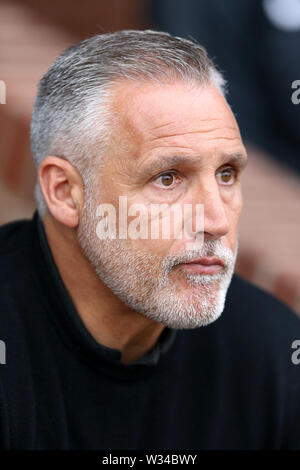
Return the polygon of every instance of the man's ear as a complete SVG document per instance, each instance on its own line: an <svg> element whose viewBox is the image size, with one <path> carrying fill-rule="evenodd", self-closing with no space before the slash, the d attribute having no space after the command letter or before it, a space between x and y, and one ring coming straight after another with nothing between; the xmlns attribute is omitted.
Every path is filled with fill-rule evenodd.
<svg viewBox="0 0 300 470"><path fill-rule="evenodd" d="M41 190L50 212L55 219L67 227L74 228L78 226L80 219L80 215L83 205L84 200L83 183L82 179L77 169L69 162L62 158L51 156L47 156L42 162L39 168L38 177Z"/></svg>

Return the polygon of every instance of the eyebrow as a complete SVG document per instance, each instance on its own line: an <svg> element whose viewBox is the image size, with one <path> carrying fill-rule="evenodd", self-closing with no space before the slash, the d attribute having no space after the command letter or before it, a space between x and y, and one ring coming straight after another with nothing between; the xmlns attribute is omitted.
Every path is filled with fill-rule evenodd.
<svg viewBox="0 0 300 470"><path fill-rule="evenodd" d="M147 165L141 169L141 172L148 174L152 174L163 169L183 165L188 166L192 166L201 163L201 157L197 156L190 157L182 155L175 155L171 156L162 156L154 161L151 162ZM240 167L240 169L244 169L247 165L248 159L246 155L242 153L236 153L230 154L224 153L221 157L220 166L226 164L231 164Z"/></svg>

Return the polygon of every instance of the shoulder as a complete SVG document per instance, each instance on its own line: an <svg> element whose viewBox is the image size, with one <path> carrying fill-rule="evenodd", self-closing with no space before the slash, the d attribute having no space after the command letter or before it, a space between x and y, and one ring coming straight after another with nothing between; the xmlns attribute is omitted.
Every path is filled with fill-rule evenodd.
<svg viewBox="0 0 300 470"><path fill-rule="evenodd" d="M2 257L9 253L13 252L22 248L26 240L27 236L32 224L32 220L25 220L25 219L8 223L0 226L0 257Z"/></svg>
<svg viewBox="0 0 300 470"><path fill-rule="evenodd" d="M227 317L229 323L234 322L241 326L242 330L246 329L250 335L252 331L257 335L267 336L268 332L282 337L286 334L298 334L300 339L300 317L282 302L269 293L238 276L234 275L230 286L228 290L225 308L223 313L225 322Z"/></svg>
<svg viewBox="0 0 300 470"><path fill-rule="evenodd" d="M224 349L230 351L229 356L233 358L242 366L252 370L253 375L259 374L257 369L261 369L261 373L266 377L276 376L276 381L281 380L285 377L284 381L291 381L300 385L299 367L295 366L292 359L295 352L295 341L300 340L300 317L286 305L270 294L238 276L234 275L227 297L224 311L220 319L216 321L214 326L219 341L223 341Z"/></svg>
<svg viewBox="0 0 300 470"><path fill-rule="evenodd" d="M270 294L238 276L234 275L227 293L224 311L219 318L209 325L193 330L186 330L179 335L187 346L194 352L195 356L201 356L202 350L213 351L213 355L225 363L242 366L246 364L254 370L258 364L265 370L275 368L287 372L290 368L298 369L293 365L292 358L294 351L295 341L300 340L300 317L287 306Z"/></svg>
<svg viewBox="0 0 300 470"><path fill-rule="evenodd" d="M11 350L10 345L14 344L14 352L21 343L19 338L23 337L23 323L22 318L24 313L30 308L32 296L34 292L33 279L32 272L33 268L32 251L31 246L33 235L33 220L22 220L4 225L0 226L0 340L5 341L8 346L8 350L11 355Z"/></svg>
<svg viewBox="0 0 300 470"><path fill-rule="evenodd" d="M26 271L31 268L32 262L34 239L36 235L34 218L30 220L22 220L13 222L0 226L0 303L7 297L8 292L11 288L17 291L17 286L21 287L24 282L24 278L27 276Z"/></svg>
<svg viewBox="0 0 300 470"><path fill-rule="evenodd" d="M22 446L29 439L34 428L34 412L35 400L33 383L32 356L36 339L40 337L41 333L40 324L35 323L41 311L39 300L39 287L35 280L38 275L35 267L38 263L33 258L39 258L39 254L36 250L36 240L37 235L34 219L13 222L0 227L0 340L5 347L5 362L0 365L0 448L18 448L18 439L22 440Z"/></svg>

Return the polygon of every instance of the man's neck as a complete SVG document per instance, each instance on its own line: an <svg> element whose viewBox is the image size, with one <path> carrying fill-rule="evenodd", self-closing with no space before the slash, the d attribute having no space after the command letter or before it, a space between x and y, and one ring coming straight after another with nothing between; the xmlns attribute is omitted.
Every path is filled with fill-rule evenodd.
<svg viewBox="0 0 300 470"><path fill-rule="evenodd" d="M75 231L61 225L48 215L43 221L48 242L55 262L61 277L83 323L92 336L102 345L122 351L122 363L130 363L135 361L151 350L165 327L161 324L153 321L122 303L99 278L80 248Z"/></svg>

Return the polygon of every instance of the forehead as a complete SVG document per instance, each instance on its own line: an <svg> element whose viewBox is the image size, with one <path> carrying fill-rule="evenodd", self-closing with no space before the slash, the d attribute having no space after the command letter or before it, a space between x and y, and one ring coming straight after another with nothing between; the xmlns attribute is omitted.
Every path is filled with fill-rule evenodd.
<svg viewBox="0 0 300 470"><path fill-rule="evenodd" d="M167 152L176 150L195 154L204 147L215 151L219 147L238 147L242 145L241 138L238 126L231 110L221 93L213 86L204 87L197 85L192 86L181 82L170 84L124 82L117 84L113 90L113 111L117 121L116 139L126 141L127 147L131 152L131 159L134 155L147 154L160 148Z"/></svg>
<svg viewBox="0 0 300 470"><path fill-rule="evenodd" d="M209 86L205 87L178 82L171 84L145 83L137 83L125 81L115 85L112 89L114 111L121 115L123 123L125 118L126 125L130 123L141 128L148 125L173 124L178 123L185 128L188 124L185 119L187 116L201 120L220 119L221 121L230 120L233 125L237 126L235 119L226 101L220 92L213 86ZM169 119L165 124L164 119Z"/></svg>

